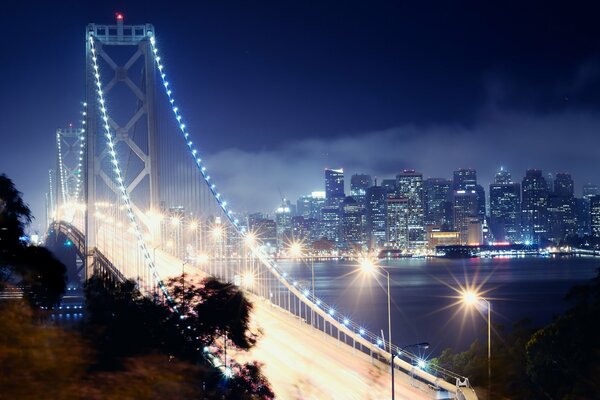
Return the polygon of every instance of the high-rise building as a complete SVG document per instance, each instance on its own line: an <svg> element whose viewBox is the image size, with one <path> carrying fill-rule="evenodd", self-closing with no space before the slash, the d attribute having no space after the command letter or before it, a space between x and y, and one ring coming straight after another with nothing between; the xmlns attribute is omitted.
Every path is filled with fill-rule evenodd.
<svg viewBox="0 0 600 400"><path fill-rule="evenodd" d="M369 247L373 248L381 246L386 240L386 201L387 191L385 187L381 186L374 186L367 189L365 206L366 216L366 234Z"/></svg>
<svg viewBox="0 0 600 400"><path fill-rule="evenodd" d="M526 171L526 175L522 181L522 226L523 240L527 243L541 243L548 238L548 215L547 211L548 193L548 185L540 170L531 169Z"/></svg>
<svg viewBox="0 0 600 400"><path fill-rule="evenodd" d="M421 173L418 173L413 170L405 170L396 176L397 184L397 195L404 197L408 200L408 247L412 249L426 246L425 228L424 225L424 207L423 184L423 178Z"/></svg>
<svg viewBox="0 0 600 400"><path fill-rule="evenodd" d="M309 195L304 195L300 197L297 201L297 215L302 216L306 219L312 218L315 219L320 219L321 210L325 204L326 198L325 192L321 191L314 191Z"/></svg>
<svg viewBox="0 0 600 400"><path fill-rule="evenodd" d="M440 178L429 178L424 181L424 198L425 214L424 221L425 225L443 226L452 224L451 201L450 203L452 182L446 179Z"/></svg>
<svg viewBox="0 0 600 400"><path fill-rule="evenodd" d="M577 236L582 237L588 235L590 235L591 229L590 225L591 221L590 208L590 203L589 198L575 198L575 208L576 228L576 232Z"/></svg>
<svg viewBox="0 0 600 400"><path fill-rule="evenodd" d="M455 190L453 194L454 227L457 232L458 231L461 244L468 244L469 236L469 229L473 221L479 221L478 210L478 200L476 190L472 189L473 190Z"/></svg>
<svg viewBox="0 0 600 400"><path fill-rule="evenodd" d="M309 239L310 231L309 220L301 216L293 216L291 222L292 226L292 230L291 239L293 242L300 241L308 241Z"/></svg>
<svg viewBox="0 0 600 400"><path fill-rule="evenodd" d="M600 195L594 195L589 197L590 203L591 229L591 233L593 237L600 238Z"/></svg>
<svg viewBox="0 0 600 400"><path fill-rule="evenodd" d="M455 191L462 190L467 191L476 190L477 181L476 170L474 169L460 169L453 172L453 190Z"/></svg>
<svg viewBox="0 0 600 400"><path fill-rule="evenodd" d="M277 238L277 247L280 249L284 248L287 242L291 239L292 235L292 214L290 209L285 200L280 207L276 209L275 213L275 217Z"/></svg>
<svg viewBox="0 0 600 400"><path fill-rule="evenodd" d="M490 184L489 194L490 198L490 217L489 224L495 241L501 242L506 241L513 242L519 242L521 238L520 233L521 211L521 188L519 183L513 182L509 172L502 169L496 175L494 183Z"/></svg>
<svg viewBox="0 0 600 400"><path fill-rule="evenodd" d="M371 176L366 174L354 174L351 178L351 190L350 194L362 208L365 205L366 191L369 187L373 186L373 182Z"/></svg>
<svg viewBox="0 0 600 400"><path fill-rule="evenodd" d="M388 245L389 245L395 248L407 249L409 246L409 203L408 198L397 196L392 197L387 197L386 202L387 213L386 224L386 237Z"/></svg>
<svg viewBox="0 0 600 400"><path fill-rule="evenodd" d="M337 205L327 205L322 208L321 215L322 216L321 225L322 230L321 231L323 237L336 243L340 243L340 232L341 228L340 223L340 207Z"/></svg>
<svg viewBox="0 0 600 400"><path fill-rule="evenodd" d="M478 184L477 184L475 189L477 198L477 213L480 221L483 222L486 218L486 203L485 190L482 185Z"/></svg>
<svg viewBox="0 0 600 400"><path fill-rule="evenodd" d="M345 197L344 186L344 173L343 169L333 169L325 168L325 184L326 200L328 205L334 205L339 206Z"/></svg>
<svg viewBox="0 0 600 400"><path fill-rule="evenodd" d="M363 209L353 197L349 196L344 199L341 208L341 232L343 244L349 247L364 244L363 213Z"/></svg>
<svg viewBox="0 0 600 400"><path fill-rule="evenodd" d="M567 236L576 234L576 216L574 192L574 184L570 174L564 173L557 173L554 181L553 190L548 197L548 215L549 221L548 238L558 244Z"/></svg>

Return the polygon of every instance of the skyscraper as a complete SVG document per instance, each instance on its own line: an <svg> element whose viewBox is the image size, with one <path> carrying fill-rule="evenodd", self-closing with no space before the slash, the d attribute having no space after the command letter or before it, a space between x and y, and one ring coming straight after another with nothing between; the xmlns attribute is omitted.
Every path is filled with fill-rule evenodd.
<svg viewBox="0 0 600 400"><path fill-rule="evenodd" d="M424 181L424 198L425 214L424 221L425 225L433 225L437 226L450 225L452 220L451 211L451 203L449 202L451 195L452 182L446 179L440 178L429 178Z"/></svg>
<svg viewBox="0 0 600 400"><path fill-rule="evenodd" d="M467 169L465 168L454 171L453 178L453 191L462 190L467 191L476 190L477 181L476 170L472 169Z"/></svg>
<svg viewBox="0 0 600 400"><path fill-rule="evenodd" d="M328 205L335 205L339 206L345 197L344 190L344 173L343 169L333 169L325 168L325 184L326 200Z"/></svg>
<svg viewBox="0 0 600 400"><path fill-rule="evenodd" d="M297 201L297 214L306 218L320 219L322 207L325 205L325 192L319 191L315 191L308 195L304 195L300 197Z"/></svg>
<svg viewBox="0 0 600 400"><path fill-rule="evenodd" d="M363 209L353 197L349 196L344 199L341 208L341 228L342 242L348 247L364 244L362 217L363 213Z"/></svg>
<svg viewBox="0 0 600 400"><path fill-rule="evenodd" d="M282 249L285 245L292 237L292 214L290 209L284 200L282 205L276 209L275 213L275 217L277 238L277 245L279 249Z"/></svg>
<svg viewBox="0 0 600 400"><path fill-rule="evenodd" d="M321 232L323 237L334 242L338 244L340 243L340 232L341 228L340 223L340 209L339 205L327 205L322 208L321 214L322 216L321 226L322 230Z"/></svg>
<svg viewBox="0 0 600 400"><path fill-rule="evenodd" d="M386 202L387 213L386 224L386 237L388 244L395 248L407 249L409 246L409 202L407 198L399 196L395 196L393 197L387 197Z"/></svg>
<svg viewBox="0 0 600 400"><path fill-rule="evenodd" d="M600 195L594 195L589 197L590 203L591 227L591 233L593 237L600 238Z"/></svg>
<svg viewBox="0 0 600 400"><path fill-rule="evenodd" d="M368 245L371 249L382 245L386 240L386 201L387 191L385 187L381 186L374 186L367 189L365 206L366 210L366 229Z"/></svg>
<svg viewBox="0 0 600 400"><path fill-rule="evenodd" d="M350 194L362 208L365 204L366 190L372 186L372 179L370 175L362 174L354 174L351 178L351 190Z"/></svg>
<svg viewBox="0 0 600 400"><path fill-rule="evenodd" d="M519 183L513 182L509 172L502 169L496 174L494 183L490 184L490 189L489 193L490 199L490 226L493 236L496 241L520 242L520 232L521 210L521 188Z"/></svg>
<svg viewBox="0 0 600 400"><path fill-rule="evenodd" d="M549 193L548 202L548 209L549 227L548 238L554 242L558 243L569 235L574 235L576 232L576 216L574 192L574 184L570 174L566 173L557 173L554 180L553 191Z"/></svg>
<svg viewBox="0 0 600 400"><path fill-rule="evenodd" d="M547 183L540 170L528 169L522 183L522 223L523 241L533 243L540 243L547 239L548 232L548 215L547 211L548 191Z"/></svg>
<svg viewBox="0 0 600 400"><path fill-rule="evenodd" d="M477 194L474 188L471 190L455 190L453 196L454 226L459 235L461 244L468 244L469 229L473 229L470 225L475 222L479 222Z"/></svg>
<svg viewBox="0 0 600 400"><path fill-rule="evenodd" d="M411 248L425 247L426 241L424 223L424 209L423 186L423 178L421 173L418 173L413 170L405 170L396 176L397 184L397 195L404 197L408 200L408 247Z"/></svg>

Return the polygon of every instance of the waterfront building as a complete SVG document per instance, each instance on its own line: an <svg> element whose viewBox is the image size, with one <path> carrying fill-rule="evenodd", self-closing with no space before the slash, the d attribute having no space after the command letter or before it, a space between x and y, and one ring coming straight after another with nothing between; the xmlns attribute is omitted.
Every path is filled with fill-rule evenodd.
<svg viewBox="0 0 600 400"><path fill-rule="evenodd" d="M396 176L397 184L397 195L404 197L408 200L408 248L412 249L426 246L426 242L425 238L424 215L423 177L421 173L415 172L415 170L405 170Z"/></svg>
<svg viewBox="0 0 600 400"><path fill-rule="evenodd" d="M459 234L461 244L467 244L469 239L469 227L473 219L479 220L477 194L474 188L473 190L455 190L453 196L454 228Z"/></svg>
<svg viewBox="0 0 600 400"><path fill-rule="evenodd" d="M526 171L526 175L522 181L522 225L523 239L525 243L539 244L546 240L548 233L548 214L547 210L548 194L548 186L541 170L531 169Z"/></svg>
<svg viewBox="0 0 600 400"><path fill-rule="evenodd" d="M566 173L557 173L554 181L553 190L549 195L548 200L548 213L549 223L548 238L558 244L567 236L576 234L577 226L574 192L574 184L570 174Z"/></svg>
<svg viewBox="0 0 600 400"><path fill-rule="evenodd" d="M590 206L590 210L591 224L590 222L592 236L596 238L600 238L600 195L593 195L589 196Z"/></svg>
<svg viewBox="0 0 600 400"><path fill-rule="evenodd" d="M322 208L321 215L322 215L321 226L321 231L322 237L338 244L340 243L340 207L337 205L327 205Z"/></svg>
<svg viewBox="0 0 600 400"><path fill-rule="evenodd" d="M344 199L341 208L341 229L342 241L345 246L350 247L364 244L363 213L363 209L353 197L349 196Z"/></svg>
<svg viewBox="0 0 600 400"><path fill-rule="evenodd" d="M290 209L285 200L280 207L276 209L275 214L277 246L279 250L283 249L292 236L292 214Z"/></svg>
<svg viewBox="0 0 600 400"><path fill-rule="evenodd" d="M386 237L387 245L395 248L406 249L409 247L409 201L407 197L395 196L393 197L387 197L386 202L387 217L386 218Z"/></svg>
<svg viewBox="0 0 600 400"><path fill-rule="evenodd" d="M446 179L440 178L429 178L424 181L424 203L425 211L424 224L438 226L452 224L451 207L450 199L451 195L452 182Z"/></svg>
<svg viewBox="0 0 600 400"><path fill-rule="evenodd" d="M366 236L369 248L373 249L382 245L386 240L386 205L387 189L382 186L373 186L366 190L365 212L366 216Z"/></svg>
<svg viewBox="0 0 600 400"><path fill-rule="evenodd" d="M521 212L521 189L520 184L512 181L511 174L502 168L496 175L494 183L490 184L489 194L490 198L490 214L489 225L495 241L500 242L507 241L513 243L520 242L521 238L520 230Z"/></svg>

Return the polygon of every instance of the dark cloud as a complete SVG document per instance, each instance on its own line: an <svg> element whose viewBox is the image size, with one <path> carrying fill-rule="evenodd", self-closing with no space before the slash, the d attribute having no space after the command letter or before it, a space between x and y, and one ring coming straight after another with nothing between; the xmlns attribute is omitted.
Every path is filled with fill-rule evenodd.
<svg viewBox="0 0 600 400"><path fill-rule="evenodd" d="M212 154L207 161L220 186L236 209L247 211L257 210L271 211L279 204L279 190L287 197L294 200L299 196L324 187L323 167L343 167L346 172L347 191L352 173L369 173L379 178L392 177L404 168L413 168L424 173L425 177L451 177L453 170L463 166L477 168L480 182L487 186L500 165L512 171L513 178L520 181L528 168L540 168L547 172L569 172L573 174L577 187L588 181L598 181L598 173L594 166L599 156L598 139L600 132L600 117L589 113L562 112L558 114L537 116L514 112L488 110L479 122L470 127L447 125L415 126L407 125L388 130L332 139L327 138L285 141L268 150L253 151L231 148Z"/></svg>

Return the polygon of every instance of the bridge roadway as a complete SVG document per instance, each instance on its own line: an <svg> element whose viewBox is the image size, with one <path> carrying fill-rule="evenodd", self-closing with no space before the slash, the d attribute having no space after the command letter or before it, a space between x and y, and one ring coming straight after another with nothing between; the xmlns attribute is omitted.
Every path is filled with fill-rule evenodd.
<svg viewBox="0 0 600 400"><path fill-rule="evenodd" d="M297 317L274 305L265 299L249 293L254 306L252 322L254 331L259 333L259 342L250 352L227 353L239 362L256 361L264 364L263 370L279 399L391 399L391 376L387 365L352 347L312 327ZM450 394L435 391L427 384L412 378L408 374L396 371L396 398L413 400L442 398L441 394ZM157 270L164 281L172 277L180 276L183 266L183 261L159 249L153 249L153 256ZM118 246L102 247L102 252L110 259L117 259L130 247L135 248L134 241L124 240L117 240ZM185 270L192 280L195 277L200 278L206 275L198 266L186 265ZM113 258L110 247L117 252Z"/></svg>
<svg viewBox="0 0 600 400"><path fill-rule="evenodd" d="M256 361L264 364L263 370L279 399L344 399L379 400L391 398L391 377L388 366L312 327L297 317L274 305L267 300L252 294L248 294L254 306L252 321L252 330L260 334L257 345L248 352L227 352L237 361L242 363ZM416 400L436 398L437 393L423 383L397 371L396 375L396 399ZM173 265L181 265L181 261L165 252L156 250L156 266L161 271L161 276L176 275L180 273ZM199 278L206 274L196 267L189 267L190 279Z"/></svg>

